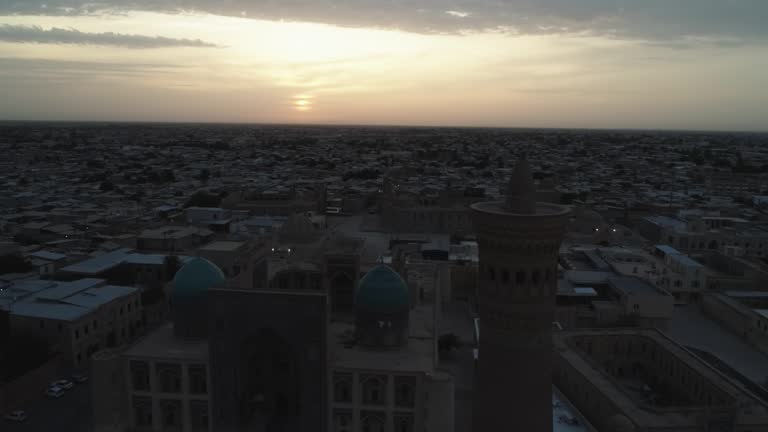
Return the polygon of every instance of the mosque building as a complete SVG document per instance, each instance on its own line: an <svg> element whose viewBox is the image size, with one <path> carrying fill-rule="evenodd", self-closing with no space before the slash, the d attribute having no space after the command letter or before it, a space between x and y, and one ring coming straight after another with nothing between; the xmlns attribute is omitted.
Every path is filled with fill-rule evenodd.
<svg viewBox="0 0 768 432"><path fill-rule="evenodd" d="M360 278L354 253L359 253L359 243L336 235L312 237L294 235L291 225L309 234L316 231L297 217L254 270L259 284L244 289L241 283L231 285L217 265L201 257L190 260L176 273L170 292L173 322L159 328L124 349L99 352L93 360L95 431L167 431L190 432L219 431L363 431L372 432L453 431L453 417L442 414L453 411L453 377L437 369L437 314L433 302L413 299L418 297L395 270L383 264L371 268ZM340 273L352 279L352 289L337 291L329 287ZM333 302L333 296L347 295L351 298ZM316 273L320 284L310 283Z"/></svg>

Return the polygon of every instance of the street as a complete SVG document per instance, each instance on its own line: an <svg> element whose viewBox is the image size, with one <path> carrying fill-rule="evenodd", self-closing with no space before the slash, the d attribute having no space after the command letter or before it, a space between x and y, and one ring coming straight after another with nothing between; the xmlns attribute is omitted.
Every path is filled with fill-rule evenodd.
<svg viewBox="0 0 768 432"><path fill-rule="evenodd" d="M76 384L74 388L67 390L61 398L55 400L44 396L28 405L20 408L27 413L28 419L22 423L14 423L3 419L0 428L4 432L53 432L58 431L87 432L92 431L90 393L90 382ZM41 394L45 389L40 389Z"/></svg>

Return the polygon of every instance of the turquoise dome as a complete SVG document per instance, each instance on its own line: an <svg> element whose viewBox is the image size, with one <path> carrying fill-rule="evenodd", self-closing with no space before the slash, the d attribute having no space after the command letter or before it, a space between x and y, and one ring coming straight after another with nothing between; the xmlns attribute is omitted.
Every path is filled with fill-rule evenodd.
<svg viewBox="0 0 768 432"><path fill-rule="evenodd" d="M406 283L397 272L385 265L380 265L371 270L360 280L355 297L355 307L368 311L384 313L393 313L408 310L410 302L409 297L409 291Z"/></svg>
<svg viewBox="0 0 768 432"><path fill-rule="evenodd" d="M173 303L187 302L205 298L208 290L220 286L225 282L226 278L224 274L219 267L206 259L198 257L189 261L181 267L174 276L172 293Z"/></svg>

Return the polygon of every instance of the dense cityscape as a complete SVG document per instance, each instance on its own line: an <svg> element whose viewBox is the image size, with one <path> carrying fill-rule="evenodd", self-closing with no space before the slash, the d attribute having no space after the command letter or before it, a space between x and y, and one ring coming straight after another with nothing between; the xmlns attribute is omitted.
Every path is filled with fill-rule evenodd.
<svg viewBox="0 0 768 432"><path fill-rule="evenodd" d="M768 134L727 132L214 124L0 122L0 389L2 431L176 431L482 432L504 430L539 432L705 431L757 432L768 426Z"/></svg>

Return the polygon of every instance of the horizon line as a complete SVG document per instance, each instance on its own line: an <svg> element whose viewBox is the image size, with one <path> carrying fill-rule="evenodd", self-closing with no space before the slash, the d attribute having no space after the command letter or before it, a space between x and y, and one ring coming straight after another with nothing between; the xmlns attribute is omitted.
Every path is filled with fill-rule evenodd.
<svg viewBox="0 0 768 432"><path fill-rule="evenodd" d="M230 122L222 121L173 121L151 120L39 120L0 119L0 124L17 123L103 124L150 125L188 125L253 126L304 127L388 128L441 129L492 129L525 130L566 131L624 132L661 132L684 133L726 133L749 134L768 134L768 129L760 130L738 129L696 129L674 128L653 128L641 127L637 128L621 127L612 128L606 127L589 127L579 126L569 127L547 126L543 127L531 126L494 126L460 125L416 124L335 123L331 122L319 123L260 122L234 121Z"/></svg>

